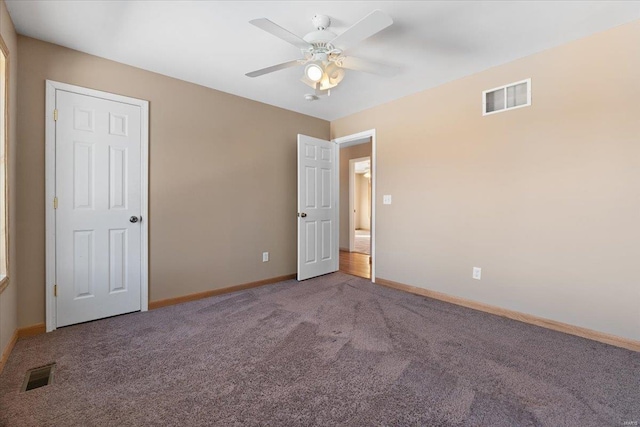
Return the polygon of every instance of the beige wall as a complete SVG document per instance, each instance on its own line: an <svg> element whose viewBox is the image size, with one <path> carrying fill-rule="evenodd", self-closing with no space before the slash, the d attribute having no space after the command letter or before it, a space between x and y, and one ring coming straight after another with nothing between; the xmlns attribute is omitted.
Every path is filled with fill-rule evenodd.
<svg viewBox="0 0 640 427"><path fill-rule="evenodd" d="M356 229L370 230L370 198L369 179L363 176L365 174L356 174L355 184L356 190L354 196L355 196L356 222Z"/></svg>
<svg viewBox="0 0 640 427"><path fill-rule="evenodd" d="M349 250L349 160L364 157L371 156L372 142L368 142L340 149L340 171L339 175L340 189L340 195L339 206L340 214L339 247L345 250Z"/></svg>
<svg viewBox="0 0 640 427"><path fill-rule="evenodd" d="M635 22L332 122L331 138L377 129L377 276L634 339L640 339L640 320L637 308L640 292L635 275L640 253L640 174L640 42L640 22ZM10 250L12 284L0 297L0 349L15 328L16 277L20 277L18 325L27 326L44 321L44 84L45 78L139 98L151 100L150 193L150 298L156 300L295 272L295 218L295 173L295 136L298 132L327 139L329 123L21 36L17 40L21 63L16 61L16 36L5 8L0 0L0 33L11 50L11 64L10 177L13 198L10 227L13 238ZM533 106L482 118L479 101L482 90L531 77L533 82ZM348 159L366 156L362 145L341 149L340 247L348 247ZM472 266L483 267L483 280L471 279ZM381 205L382 194L393 194L393 205ZM15 95L19 92L20 114L16 128ZM262 264L261 251L271 251L271 262Z"/></svg>
<svg viewBox="0 0 640 427"><path fill-rule="evenodd" d="M8 269L9 285L0 295L0 356L10 341L17 326L18 279L16 264L16 193L16 145L17 141L16 134L18 65L17 44L17 37L14 27L3 0L0 0L0 34L9 51L9 84L8 88L9 96L8 147L7 151L8 157L8 173L9 211L9 221L8 225L9 237L9 264Z"/></svg>
<svg viewBox="0 0 640 427"><path fill-rule="evenodd" d="M20 139L18 182L19 186L18 211L18 269L21 276L19 325L26 326L44 321L45 240L44 169L44 123L45 79L52 80L143 99L150 101L150 298L152 301L296 273L296 134L301 133L325 139L329 137L329 122L245 99L19 35L20 64L18 132ZM262 251L270 251L270 262L262 263Z"/></svg>
<svg viewBox="0 0 640 427"><path fill-rule="evenodd" d="M640 241L640 20L540 53L335 121L331 125L333 138L375 128L377 134L376 269L378 277L441 292L637 340L640 339L639 287ZM532 77L533 106L483 117L480 104L482 90ZM482 267L482 281L471 280L473 266ZM392 205L381 204L383 193L393 195Z"/></svg>

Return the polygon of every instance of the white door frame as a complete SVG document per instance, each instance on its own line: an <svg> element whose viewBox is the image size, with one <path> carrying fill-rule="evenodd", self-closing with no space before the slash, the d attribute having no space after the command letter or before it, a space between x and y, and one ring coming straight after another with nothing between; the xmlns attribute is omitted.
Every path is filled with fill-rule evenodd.
<svg viewBox="0 0 640 427"><path fill-rule="evenodd" d="M54 294L54 288L56 276L56 238L54 201L55 191L56 164L55 159L56 149L54 112L56 105L56 90L61 90L73 93L95 97L107 100L130 104L141 108L141 223L141 311L148 311L148 157L149 135L149 105L148 101L123 96L53 81L46 79L45 150L45 168L46 186L45 195L46 217L46 279L45 284L46 306L46 332L56 330L56 302Z"/></svg>
<svg viewBox="0 0 640 427"><path fill-rule="evenodd" d="M372 129L354 134L333 139L338 146L337 152L337 160L336 164L340 165L339 158L340 148L355 145L366 142L370 139L372 143L371 160L371 183L372 185L371 192L371 258L372 262L371 267L371 281L375 283L376 273L375 239L376 237L375 227L376 221L376 177L377 173L376 160L376 129ZM339 242L334 243L339 246Z"/></svg>
<svg viewBox="0 0 640 427"><path fill-rule="evenodd" d="M355 248L355 202L355 163L367 160L370 160L370 155L365 157L357 158L349 160L349 251L353 252ZM370 228L371 230L371 223Z"/></svg>

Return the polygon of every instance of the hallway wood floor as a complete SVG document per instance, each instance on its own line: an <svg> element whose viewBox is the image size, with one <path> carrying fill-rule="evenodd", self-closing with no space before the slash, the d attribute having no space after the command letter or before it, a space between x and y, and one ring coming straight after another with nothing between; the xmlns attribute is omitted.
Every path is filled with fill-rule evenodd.
<svg viewBox="0 0 640 427"><path fill-rule="evenodd" d="M369 263L369 255L359 253L344 251L340 251L340 261L339 263L341 272L369 279L371 278L371 266Z"/></svg>

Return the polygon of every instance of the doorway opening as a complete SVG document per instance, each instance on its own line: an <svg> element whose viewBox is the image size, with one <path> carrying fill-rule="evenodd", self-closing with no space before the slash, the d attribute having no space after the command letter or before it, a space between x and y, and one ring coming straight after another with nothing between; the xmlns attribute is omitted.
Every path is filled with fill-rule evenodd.
<svg viewBox="0 0 640 427"><path fill-rule="evenodd" d="M349 159L349 210L350 214L349 223L349 252L354 252L367 255L370 255L371 220L371 156L354 159Z"/></svg>
<svg viewBox="0 0 640 427"><path fill-rule="evenodd" d="M340 231L339 236L340 258L340 271L375 281L375 143L375 129L335 139L339 147L340 205Z"/></svg>

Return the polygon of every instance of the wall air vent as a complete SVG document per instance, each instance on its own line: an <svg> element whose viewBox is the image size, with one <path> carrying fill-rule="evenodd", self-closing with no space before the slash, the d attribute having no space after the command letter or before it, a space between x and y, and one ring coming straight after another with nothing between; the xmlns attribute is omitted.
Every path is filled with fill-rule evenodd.
<svg viewBox="0 0 640 427"><path fill-rule="evenodd" d="M531 105L531 79L527 79L522 81L517 82L485 91L482 94L483 116L513 109L529 106Z"/></svg>

